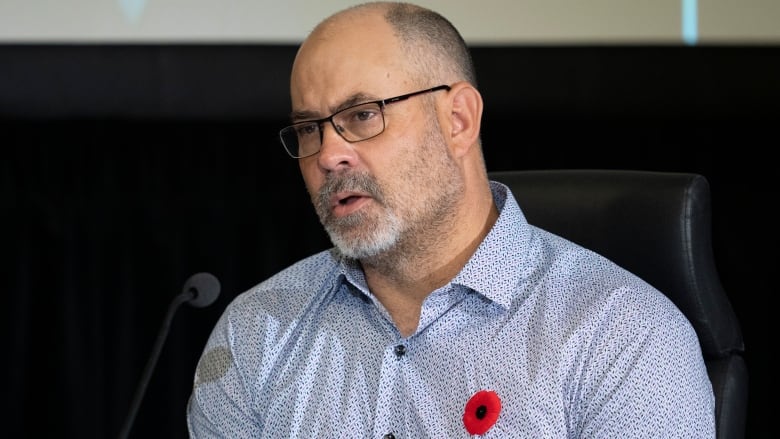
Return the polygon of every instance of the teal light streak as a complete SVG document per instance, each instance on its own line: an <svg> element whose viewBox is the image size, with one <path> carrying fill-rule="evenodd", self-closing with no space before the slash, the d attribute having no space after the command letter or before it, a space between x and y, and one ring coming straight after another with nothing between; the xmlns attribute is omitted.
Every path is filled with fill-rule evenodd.
<svg viewBox="0 0 780 439"><path fill-rule="evenodd" d="M681 0L682 14L682 35L684 43L688 45L694 45L697 43L698 35L698 15L697 0Z"/></svg>
<svg viewBox="0 0 780 439"><path fill-rule="evenodd" d="M135 23L139 21L144 11L146 0L118 0L119 4L126 20L131 23Z"/></svg>

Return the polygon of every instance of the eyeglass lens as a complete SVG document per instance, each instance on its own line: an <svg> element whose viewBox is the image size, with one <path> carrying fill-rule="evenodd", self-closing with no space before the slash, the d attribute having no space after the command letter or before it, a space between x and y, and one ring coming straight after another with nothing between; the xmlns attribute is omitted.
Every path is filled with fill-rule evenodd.
<svg viewBox="0 0 780 439"><path fill-rule="evenodd" d="M344 109L332 115L329 119L336 132L349 142L355 142L368 139L379 135L384 129L384 120L381 105L375 102L371 102ZM325 121L314 121L296 124L286 128L281 133L282 141L290 154L297 157L304 157L318 152L321 146Z"/></svg>

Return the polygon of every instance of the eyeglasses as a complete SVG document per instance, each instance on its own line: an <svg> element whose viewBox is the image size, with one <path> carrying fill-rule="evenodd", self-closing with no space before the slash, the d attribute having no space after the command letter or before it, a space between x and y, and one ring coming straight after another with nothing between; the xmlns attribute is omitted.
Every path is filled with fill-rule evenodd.
<svg viewBox="0 0 780 439"><path fill-rule="evenodd" d="M329 121L336 132L345 140L351 143L363 141L377 136L385 130L384 107L390 104L402 101L415 96L442 90L451 90L449 85L440 85L435 87L381 100L366 102L342 109L325 118L299 122L284 128L279 133L280 139L287 153L293 158L304 158L318 153L321 148L323 137L324 124Z"/></svg>

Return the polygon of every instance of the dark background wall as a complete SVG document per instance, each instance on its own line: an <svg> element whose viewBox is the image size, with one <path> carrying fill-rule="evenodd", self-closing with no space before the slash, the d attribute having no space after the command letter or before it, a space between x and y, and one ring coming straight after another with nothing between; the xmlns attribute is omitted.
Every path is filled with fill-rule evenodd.
<svg viewBox="0 0 780 439"><path fill-rule="evenodd" d="M185 408L197 360L213 324L231 298L298 259L330 246L309 204L296 163L288 158L275 138L288 113L288 73L296 48L283 45L82 45L0 44L0 195L0 286L5 304L0 312L6 346L2 368L5 406L3 428L8 437L113 437L118 433L167 308L189 274L207 270L221 279L222 295L209 308L182 307L176 315L134 427L132 437L186 437ZM777 334L773 308L767 305L778 290L770 281L777 265L775 228L777 123L780 112L780 46L482 46L472 48L485 104L483 134L488 170L563 168L616 168L698 172L710 179L713 201L713 246L722 280L743 326L751 379L747 438L769 438L774 414L770 404L778 387L770 371L770 356Z"/></svg>

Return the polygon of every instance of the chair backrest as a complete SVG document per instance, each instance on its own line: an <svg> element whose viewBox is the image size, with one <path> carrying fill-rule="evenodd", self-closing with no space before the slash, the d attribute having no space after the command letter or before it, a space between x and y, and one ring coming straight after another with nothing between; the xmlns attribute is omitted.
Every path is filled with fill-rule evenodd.
<svg viewBox="0 0 780 439"><path fill-rule="evenodd" d="M491 179L505 183L512 191L530 223L562 236L599 253L638 275L667 295L690 320L698 335L715 396L718 439L744 438L747 411L748 371L743 355L744 346L740 325L722 285L715 264L711 238L711 205L709 184L705 177L697 174L624 170L590 170L544 170L491 172Z"/></svg>

